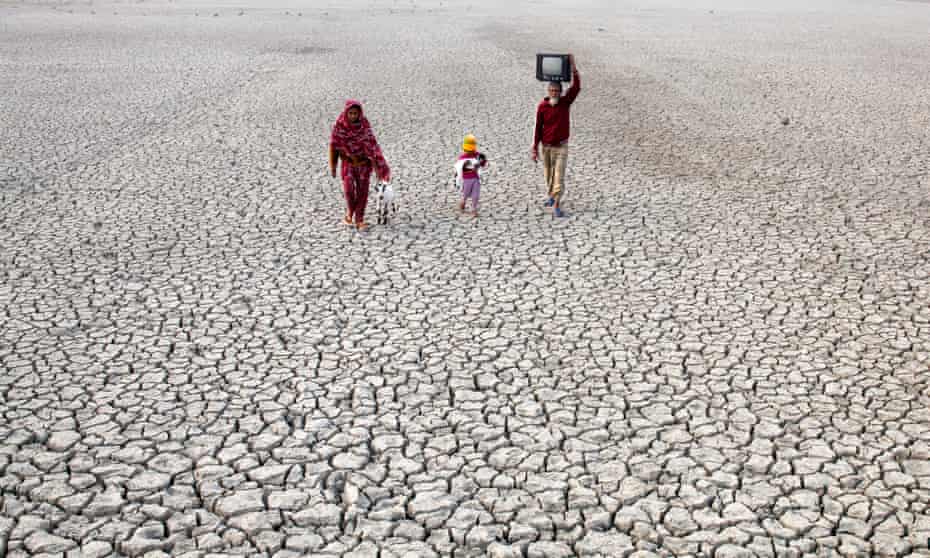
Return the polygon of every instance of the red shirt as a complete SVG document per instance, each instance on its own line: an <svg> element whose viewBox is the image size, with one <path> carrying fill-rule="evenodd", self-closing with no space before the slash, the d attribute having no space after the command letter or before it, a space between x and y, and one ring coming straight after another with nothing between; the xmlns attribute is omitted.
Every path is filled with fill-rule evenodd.
<svg viewBox="0 0 930 558"><path fill-rule="evenodd" d="M476 152L466 152L459 156L459 161L467 159L475 161L471 170L463 170L462 179L479 178L478 167L483 167L487 165L487 161L486 159L479 161L479 157L480 153Z"/></svg>
<svg viewBox="0 0 930 558"><path fill-rule="evenodd" d="M573 80L570 88L559 100L555 106L550 105L548 96L541 101L537 108L533 147L534 152L541 141L545 145L560 145L569 139L570 133L570 108L580 91L580 77L577 70L573 70Z"/></svg>

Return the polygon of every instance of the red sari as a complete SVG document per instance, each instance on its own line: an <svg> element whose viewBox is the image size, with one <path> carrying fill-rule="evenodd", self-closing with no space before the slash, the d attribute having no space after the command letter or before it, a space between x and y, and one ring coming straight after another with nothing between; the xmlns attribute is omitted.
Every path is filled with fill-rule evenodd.
<svg viewBox="0 0 930 558"><path fill-rule="evenodd" d="M367 202L371 174L373 170L381 181L386 182L390 181L390 170L359 102L354 100L348 100L344 110L337 120L332 130L330 146L330 164L334 169L337 158L342 160L341 171L349 219L354 219L356 224L364 223L364 215ZM348 120L347 112L354 107L358 108L360 115L359 119L353 123Z"/></svg>

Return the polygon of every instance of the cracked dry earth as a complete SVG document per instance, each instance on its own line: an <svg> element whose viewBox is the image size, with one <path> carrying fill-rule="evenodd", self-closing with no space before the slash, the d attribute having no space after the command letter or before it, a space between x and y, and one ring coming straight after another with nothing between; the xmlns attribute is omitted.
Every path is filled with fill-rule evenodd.
<svg viewBox="0 0 930 558"><path fill-rule="evenodd" d="M216 4L154 1L134 3L0 2L0 556L524 556L930 556L930 216L927 3L885 1L781 3L749 9L736 2L473 2L467 7L433 1ZM341 198L324 165L328 130L346 97L361 97L395 172L401 210L395 223L361 235L339 227ZM527 159L533 108L543 90L532 78L535 51L574 51L585 83L575 113L565 221L544 211L541 171ZM450 170L464 132L474 132L492 161L479 220L455 214Z"/></svg>

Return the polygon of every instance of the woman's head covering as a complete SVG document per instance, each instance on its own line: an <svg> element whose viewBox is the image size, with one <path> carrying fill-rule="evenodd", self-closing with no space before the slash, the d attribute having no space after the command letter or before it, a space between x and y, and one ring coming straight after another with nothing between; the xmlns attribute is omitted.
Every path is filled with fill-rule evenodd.
<svg viewBox="0 0 930 558"><path fill-rule="evenodd" d="M361 103L355 100L347 100L343 111L333 127L331 137L331 147L345 155L352 156L365 156L373 162L375 172L379 179L386 182L390 180L390 170L373 133L370 124L364 114ZM353 123L348 120L348 110L354 107L359 109L359 120Z"/></svg>

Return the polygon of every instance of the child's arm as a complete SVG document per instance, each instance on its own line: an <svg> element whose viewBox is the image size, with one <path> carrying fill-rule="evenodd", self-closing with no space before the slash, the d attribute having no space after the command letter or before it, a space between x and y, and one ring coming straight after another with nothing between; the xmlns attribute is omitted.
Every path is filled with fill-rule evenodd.
<svg viewBox="0 0 930 558"><path fill-rule="evenodd" d="M464 167L466 160L458 160L455 165L455 183L457 188L461 188L463 180L463 173Z"/></svg>

